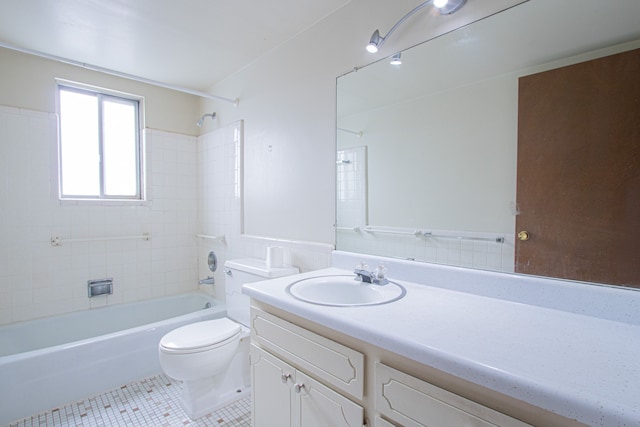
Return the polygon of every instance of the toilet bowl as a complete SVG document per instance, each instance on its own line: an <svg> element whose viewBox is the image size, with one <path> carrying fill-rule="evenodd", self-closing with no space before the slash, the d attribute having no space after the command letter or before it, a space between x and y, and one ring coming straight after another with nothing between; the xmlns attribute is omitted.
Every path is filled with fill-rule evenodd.
<svg viewBox="0 0 640 427"><path fill-rule="evenodd" d="M182 382L182 391L180 397L180 404L190 419L196 419L250 393L249 352L249 322L250 302L248 297L241 293L242 284L299 273L296 267L267 268L265 261L250 258L225 262L225 292L228 317L193 323L176 329L166 334L160 341L158 348L160 364L164 373L174 379Z"/></svg>
<svg viewBox="0 0 640 427"><path fill-rule="evenodd" d="M189 417L193 419L198 418L214 409L217 404L225 404L228 399L224 400L221 377L225 375L230 364L239 346L242 329L240 325L227 318L199 322L180 327L166 334L161 340L159 346L159 354L160 364L165 374L174 379L182 382L181 405Z"/></svg>
<svg viewBox="0 0 640 427"><path fill-rule="evenodd" d="M223 371L229 364L238 347L241 329L240 325L226 318L199 322L180 327L165 335L161 340L159 346L159 355L164 372L171 377L183 381L191 381L196 380L204 376L214 376Z"/></svg>

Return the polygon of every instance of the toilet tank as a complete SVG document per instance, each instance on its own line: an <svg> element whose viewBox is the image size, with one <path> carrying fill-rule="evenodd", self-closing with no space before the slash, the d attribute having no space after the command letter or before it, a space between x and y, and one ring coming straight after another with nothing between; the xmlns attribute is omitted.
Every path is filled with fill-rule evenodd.
<svg viewBox="0 0 640 427"><path fill-rule="evenodd" d="M242 284L282 277L299 273L298 267L268 267L265 260L250 258L243 259L229 260L225 262L224 267L225 276L224 280L226 299L227 317L249 327L250 307L250 298L246 295L242 294Z"/></svg>

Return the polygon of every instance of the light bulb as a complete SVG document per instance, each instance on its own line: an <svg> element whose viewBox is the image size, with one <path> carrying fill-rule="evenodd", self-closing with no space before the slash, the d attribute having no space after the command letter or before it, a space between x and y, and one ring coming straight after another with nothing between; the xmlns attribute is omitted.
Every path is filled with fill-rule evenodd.
<svg viewBox="0 0 640 427"><path fill-rule="evenodd" d="M448 0L433 0L433 6L437 8L442 8L446 6L448 2Z"/></svg>
<svg viewBox="0 0 640 427"><path fill-rule="evenodd" d="M370 53L376 53L378 50L378 48L376 44L374 43L370 43L366 46L366 50Z"/></svg>

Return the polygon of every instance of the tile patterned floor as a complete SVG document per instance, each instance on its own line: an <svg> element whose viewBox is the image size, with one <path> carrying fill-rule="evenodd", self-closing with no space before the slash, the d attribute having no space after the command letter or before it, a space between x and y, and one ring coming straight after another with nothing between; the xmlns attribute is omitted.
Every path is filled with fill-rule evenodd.
<svg viewBox="0 0 640 427"><path fill-rule="evenodd" d="M228 405L195 421L188 418L178 403L180 385L164 375L158 375L153 377L131 383L123 386L83 400L11 423L9 427L56 427L60 426L89 427L134 426L172 427L176 426L203 427L209 426L224 427L249 427L251 423L251 404L249 396Z"/></svg>

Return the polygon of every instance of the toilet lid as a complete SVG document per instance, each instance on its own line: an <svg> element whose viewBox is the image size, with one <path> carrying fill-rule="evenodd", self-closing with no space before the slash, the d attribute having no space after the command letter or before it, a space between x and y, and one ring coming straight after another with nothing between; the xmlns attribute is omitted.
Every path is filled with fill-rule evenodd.
<svg viewBox="0 0 640 427"><path fill-rule="evenodd" d="M191 350L200 348L210 346L223 341L239 333L241 329L240 325L227 318L222 318L194 323L180 327L168 333L161 339L160 344L163 347L170 350Z"/></svg>

